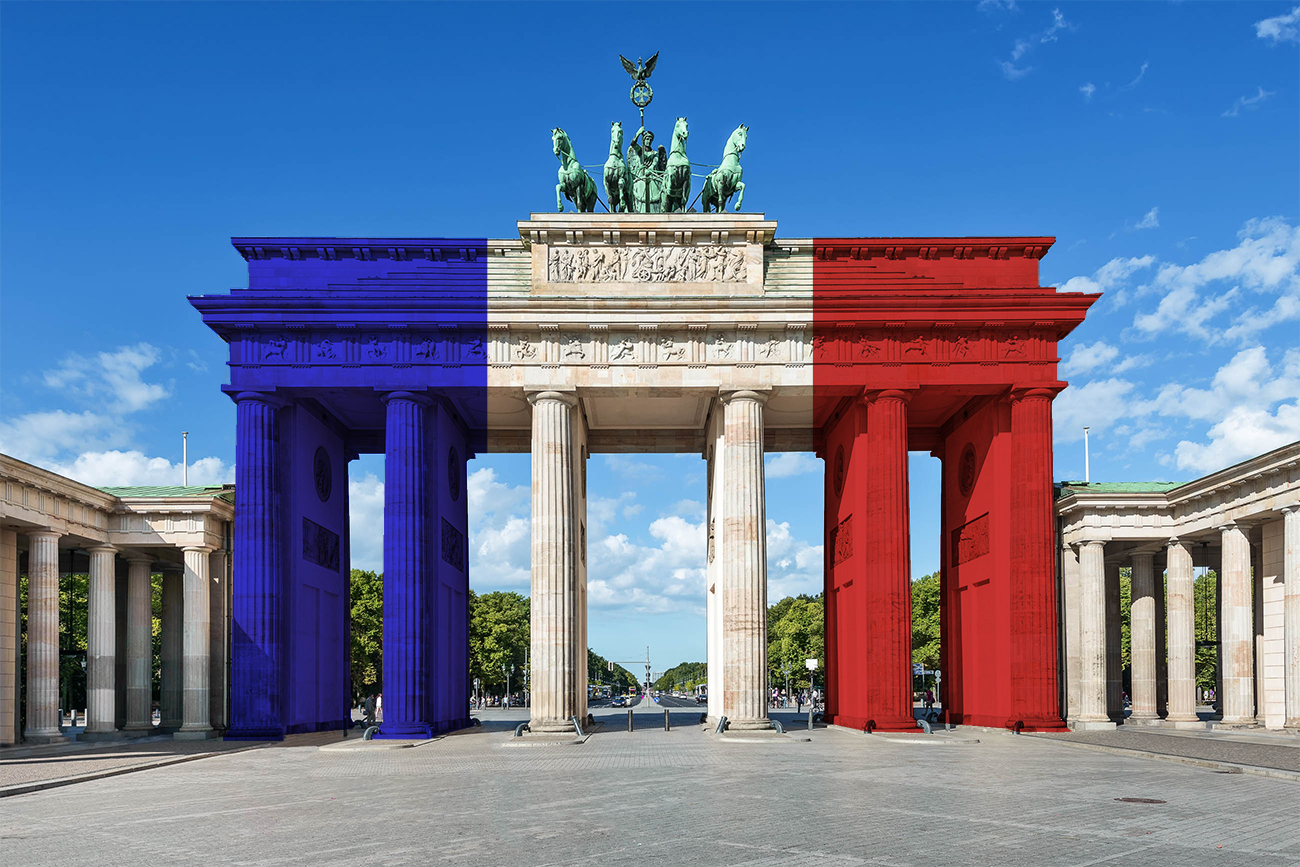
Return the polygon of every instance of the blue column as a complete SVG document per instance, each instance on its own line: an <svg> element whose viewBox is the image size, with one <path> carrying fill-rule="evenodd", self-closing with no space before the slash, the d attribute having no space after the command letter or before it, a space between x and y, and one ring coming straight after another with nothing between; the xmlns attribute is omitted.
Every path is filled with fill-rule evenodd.
<svg viewBox="0 0 1300 867"><path fill-rule="evenodd" d="M386 411L383 644L383 720L378 737L398 739L431 737L433 733L429 711L429 662L432 620L429 601L433 570L429 525L434 476L430 400L420 395L398 391L385 396Z"/></svg>
<svg viewBox="0 0 1300 867"><path fill-rule="evenodd" d="M244 392L237 394L236 495L234 531L231 702L231 721L226 740L283 739L285 731L282 703L284 667L283 584L284 568L283 524L281 516L280 449L277 413L281 404L274 396L256 392Z"/></svg>

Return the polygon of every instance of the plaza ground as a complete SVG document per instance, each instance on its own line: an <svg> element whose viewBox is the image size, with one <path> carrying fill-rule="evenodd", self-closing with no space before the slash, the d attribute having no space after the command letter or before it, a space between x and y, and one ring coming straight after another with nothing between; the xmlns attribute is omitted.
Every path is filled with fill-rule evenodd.
<svg viewBox="0 0 1300 867"><path fill-rule="evenodd" d="M962 865L1081 865L1113 862L1129 865L1300 865L1300 782L1236 773L990 731L963 732L980 740L963 746L902 743L831 728L792 732L809 742L731 743L704 734L690 705L672 711L673 731L662 731L663 708L644 704L635 710L636 731L626 732L626 711L594 709L601 724L585 743L520 745L508 736L526 709L480 711L484 725L403 750L352 741L346 749L319 749L343 738L317 735L0 800L0 861L27 865L64 864L92 858L97 865L217 863L262 864L455 864ZM1118 798L1157 799L1163 804L1122 802Z"/></svg>

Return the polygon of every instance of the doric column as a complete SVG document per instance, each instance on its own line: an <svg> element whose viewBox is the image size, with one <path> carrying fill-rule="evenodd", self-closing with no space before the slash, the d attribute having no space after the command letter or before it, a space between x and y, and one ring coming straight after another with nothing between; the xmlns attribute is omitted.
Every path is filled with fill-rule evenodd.
<svg viewBox="0 0 1300 867"><path fill-rule="evenodd" d="M161 592L160 698L160 715L159 728L173 732L179 729L183 722L183 661L184 649L183 630L184 608L184 587L183 576L170 571L163 573Z"/></svg>
<svg viewBox="0 0 1300 867"><path fill-rule="evenodd" d="M116 590L115 547L101 546L89 549L90 561L87 634L87 710L88 716L85 734L89 736L101 736L115 733L114 721L116 705L115 680L116 656Z"/></svg>
<svg viewBox="0 0 1300 867"><path fill-rule="evenodd" d="M1187 542L1176 538L1169 541L1167 549L1167 579L1168 711L1165 721L1172 724L1194 724L1199 722L1196 712L1195 676L1194 585L1194 569L1192 555Z"/></svg>
<svg viewBox="0 0 1300 867"><path fill-rule="evenodd" d="M579 670L576 654L580 631L577 614L577 545L575 527L576 503L573 466L573 416L576 399L575 395L548 390L527 396L532 405L531 600L531 730L535 732L573 732L572 716L578 713L577 693Z"/></svg>
<svg viewBox="0 0 1300 867"><path fill-rule="evenodd" d="M149 733L153 731L152 714L152 586L151 582L152 560L147 554L128 553L126 672L126 722L123 729L128 732Z"/></svg>
<svg viewBox="0 0 1300 867"><path fill-rule="evenodd" d="M729 729L769 729L766 644L767 610L765 490L763 447L763 409L767 396L750 390L723 394L724 462L722 575L724 587L723 637L725 661L723 715L728 717Z"/></svg>
<svg viewBox="0 0 1300 867"><path fill-rule="evenodd" d="M24 737L29 740L46 740L60 737L59 702L59 534L51 531L34 531L29 533L28 635L27 652L27 713Z"/></svg>
<svg viewBox="0 0 1300 867"><path fill-rule="evenodd" d="M223 730L228 724L226 701L227 691L227 660L229 656L229 639L227 619L227 610L229 585L228 574L228 551L219 548L208 556L209 617L209 722L215 730ZM350 637L344 636L344 647L350 647ZM350 612L350 604L344 610Z"/></svg>
<svg viewBox="0 0 1300 867"><path fill-rule="evenodd" d="M1130 636L1131 658L1132 712L1130 719L1134 721L1148 721L1157 719L1156 692L1156 594L1152 552L1133 553L1131 560L1131 624Z"/></svg>
<svg viewBox="0 0 1300 867"><path fill-rule="evenodd" d="M1062 546L1062 560L1066 665L1065 669L1067 682L1066 713L1068 719L1075 719L1080 715L1081 657L1080 588L1080 570L1079 551L1076 546L1067 544Z"/></svg>
<svg viewBox="0 0 1300 867"><path fill-rule="evenodd" d="M1082 728L1108 728L1113 726L1107 707L1107 673L1105 595L1105 542L1098 540L1089 540L1080 545L1080 661L1081 679L1079 699L1079 715L1075 724Z"/></svg>
<svg viewBox="0 0 1300 867"><path fill-rule="evenodd" d="M283 710L284 647L283 624L285 570L281 505L280 435L277 415L281 402L272 395L247 391L237 395L236 490L234 548L230 703L231 723L226 739L282 739L285 729Z"/></svg>
<svg viewBox="0 0 1300 867"><path fill-rule="evenodd" d="M1105 637L1107 670L1107 708L1111 719L1118 723L1123 723L1125 719L1123 701L1122 666L1121 571L1118 563L1108 563L1105 567Z"/></svg>
<svg viewBox="0 0 1300 867"><path fill-rule="evenodd" d="M208 585L209 547L187 547L183 549L184 565L183 590L183 723L176 737L183 739L194 736L205 737L211 732L210 717L210 636L210 593Z"/></svg>
<svg viewBox="0 0 1300 867"><path fill-rule="evenodd" d="M1254 639L1250 544L1245 526L1233 523L1222 527L1222 556L1220 630L1223 670L1222 723L1226 725L1255 725L1254 690Z"/></svg>
<svg viewBox="0 0 1300 867"><path fill-rule="evenodd" d="M435 471L431 457L430 398L408 392L393 392L386 396L386 440L385 465L383 653L384 719L380 729L384 738L425 738L433 735L429 717L429 665L432 615L429 602L431 574L436 565L431 559L432 545L428 527Z"/></svg>
<svg viewBox="0 0 1300 867"><path fill-rule="evenodd" d="M1300 728L1300 505L1283 508L1284 532L1283 565L1284 589L1284 640L1283 655L1285 686L1285 726L1292 729Z"/></svg>
<svg viewBox="0 0 1300 867"><path fill-rule="evenodd" d="M12 745L21 741L20 720L20 626L21 614L19 606L19 554L17 544L17 531L11 528L0 529L0 745Z"/></svg>
<svg viewBox="0 0 1300 867"><path fill-rule="evenodd" d="M1010 665L1013 715L1030 728L1055 728L1062 725L1059 708L1057 619L1056 526L1053 479L1052 406L1055 389L1034 387L1014 390L1011 403L1011 428L1013 477L1010 490L1011 570L1011 652Z"/></svg>

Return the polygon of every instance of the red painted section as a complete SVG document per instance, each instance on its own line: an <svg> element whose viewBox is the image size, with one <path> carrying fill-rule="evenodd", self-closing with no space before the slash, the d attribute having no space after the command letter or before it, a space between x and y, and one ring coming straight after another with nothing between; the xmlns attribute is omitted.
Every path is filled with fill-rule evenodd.
<svg viewBox="0 0 1300 867"><path fill-rule="evenodd" d="M911 702L910 563L906 451L926 450L943 460L941 557L944 702L954 723L1060 730L1061 712L1052 494L1051 400L1066 384L1056 381L1057 342L1079 324L1097 296L1038 287L1038 262L1054 238L820 238L814 241L814 408L820 454L826 459L826 674L828 714L836 724L885 730L913 729Z"/></svg>

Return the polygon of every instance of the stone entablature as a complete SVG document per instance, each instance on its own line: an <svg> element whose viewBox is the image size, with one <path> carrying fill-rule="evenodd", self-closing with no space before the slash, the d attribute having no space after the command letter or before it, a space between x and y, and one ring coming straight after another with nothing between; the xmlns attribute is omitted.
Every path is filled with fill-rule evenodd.
<svg viewBox="0 0 1300 867"><path fill-rule="evenodd" d="M1173 537L1189 538L1214 534L1227 523L1256 521L1278 515L1284 507L1300 505L1300 441L1182 485L1137 485L1097 485L1094 490L1079 482L1064 483L1057 502L1058 513L1064 518L1063 540L1066 545L1092 540L1104 541L1149 542L1157 548Z"/></svg>

